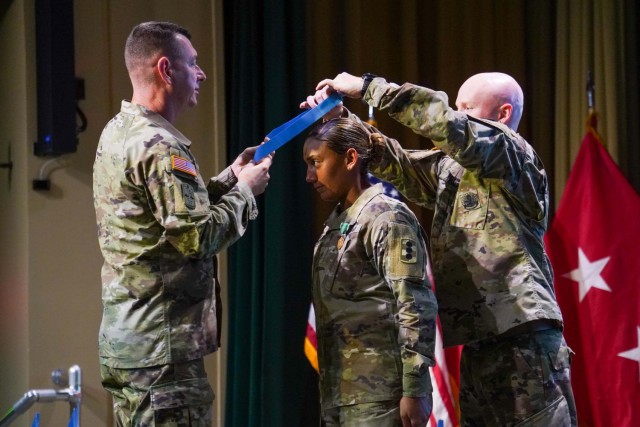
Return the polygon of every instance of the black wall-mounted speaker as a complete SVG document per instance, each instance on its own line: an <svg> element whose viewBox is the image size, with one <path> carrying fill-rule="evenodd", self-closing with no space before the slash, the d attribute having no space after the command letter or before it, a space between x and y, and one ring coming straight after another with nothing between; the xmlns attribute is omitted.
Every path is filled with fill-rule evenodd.
<svg viewBox="0 0 640 427"><path fill-rule="evenodd" d="M55 156L77 151L76 98L76 89L74 43L74 23L73 0L35 0L37 83L37 106L38 138L34 146L34 154L38 156Z"/></svg>

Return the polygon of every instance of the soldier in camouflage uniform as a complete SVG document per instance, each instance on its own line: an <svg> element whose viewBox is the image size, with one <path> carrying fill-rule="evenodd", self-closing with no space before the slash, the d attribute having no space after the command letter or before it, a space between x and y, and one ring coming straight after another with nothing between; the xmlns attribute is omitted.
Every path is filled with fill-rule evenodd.
<svg viewBox="0 0 640 427"><path fill-rule="evenodd" d="M318 191L323 200L338 204L326 222L325 228L315 247L312 270L313 296L316 318L322 418L326 426L425 426L432 407L430 374L428 368L434 364L435 320L437 308L428 273L430 269L426 245L417 218L404 203L385 195L382 184L370 185L367 176L367 164L382 154L383 146L372 142L375 138L383 138L380 134L371 135L362 125L349 119L336 119L325 123L309 134L304 146L304 159L307 164L306 180Z"/></svg>
<svg viewBox="0 0 640 427"><path fill-rule="evenodd" d="M196 63L196 53L186 29L170 23L148 22L136 26L127 39L125 59L133 87L132 101L123 101L121 111L106 125L99 142L94 167L94 200L97 218L99 243L105 260L102 271L103 316L99 336L99 352L103 385L113 396L117 426L211 426L213 394L204 369L203 356L218 349L221 312L216 254L237 240L257 214L255 196L264 192L269 178L270 156L256 165L250 162L256 147L244 151L232 165L207 184L203 180L187 139L172 124L182 111L197 104L199 86L205 79L205 74Z"/></svg>
<svg viewBox="0 0 640 427"><path fill-rule="evenodd" d="M512 77L499 73L483 73L470 77L460 89L456 103L458 112L450 108L445 93L406 83L400 86L368 74L361 78L343 73L334 78L320 81L315 94L302 103L301 107L312 107L334 90L378 108L389 110L389 116L436 144L433 150L404 150L394 139L384 139L385 153L382 161L372 166L374 174L391 182L411 201L434 210L430 246L444 346L463 345L460 399L463 426L510 426L514 425L567 426L576 424L576 410L569 378L571 353L562 336L562 317L554 295L552 270L542 239L547 226L549 203L547 175L539 158L532 148L516 131L522 112L523 92ZM349 113L339 107L330 116Z"/></svg>

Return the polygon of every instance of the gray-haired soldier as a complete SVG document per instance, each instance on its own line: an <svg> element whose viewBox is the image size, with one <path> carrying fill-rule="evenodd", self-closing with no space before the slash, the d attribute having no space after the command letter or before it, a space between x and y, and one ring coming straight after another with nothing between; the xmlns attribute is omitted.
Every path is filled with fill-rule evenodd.
<svg viewBox="0 0 640 427"><path fill-rule="evenodd" d="M420 135L433 140L436 150L405 150L393 139L385 138L385 154L382 161L371 166L374 174L393 183L410 201L434 209L430 245L444 347L463 344L460 399L462 424L466 426L503 426L522 425L567 426L576 424L576 410L569 377L571 352L562 335L562 319L553 288L553 272L543 244L549 209L548 179L541 161L533 149L516 131L522 114L523 96L521 88L512 77L502 73L480 73L469 78L460 88L456 102L457 111L449 107L446 93L406 83L397 85L369 74L359 77L342 72L334 79L326 79L318 83L316 94L307 98L302 107L312 107L334 90L352 98L361 99L371 106L388 110L391 117ZM337 109L328 116L342 113Z"/></svg>
<svg viewBox="0 0 640 427"><path fill-rule="evenodd" d="M203 356L218 349L221 309L217 273L216 254L238 240L258 213L254 196L263 193L269 180L270 155L256 165L251 160L256 147L245 150L225 171L205 184L190 148L191 142L172 125L184 110L197 104L200 84L207 78L197 63L197 53L191 44L189 31L177 25L164 22L145 22L134 27L126 42L125 60L133 88L132 101L122 101L121 111L107 124L101 136L94 165L94 197L100 246L105 260L102 271L103 316L99 338L99 352L103 387L113 395L116 420L119 426L211 426L213 394L204 369Z"/></svg>

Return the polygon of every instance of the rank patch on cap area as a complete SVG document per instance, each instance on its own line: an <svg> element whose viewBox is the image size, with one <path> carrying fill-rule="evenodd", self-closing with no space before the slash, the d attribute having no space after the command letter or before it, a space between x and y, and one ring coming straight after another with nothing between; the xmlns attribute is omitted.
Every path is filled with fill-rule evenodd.
<svg viewBox="0 0 640 427"><path fill-rule="evenodd" d="M414 240L410 239L403 238L401 241L401 262L408 263L412 264L417 262L417 245Z"/></svg>
<svg viewBox="0 0 640 427"><path fill-rule="evenodd" d="M180 156L172 155L171 158L172 170L179 171L193 176L197 176L195 165L188 160Z"/></svg>

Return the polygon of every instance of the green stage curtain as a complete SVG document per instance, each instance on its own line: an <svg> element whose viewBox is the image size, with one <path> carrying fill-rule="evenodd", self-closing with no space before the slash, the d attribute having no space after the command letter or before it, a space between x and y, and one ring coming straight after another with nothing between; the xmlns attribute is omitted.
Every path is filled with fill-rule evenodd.
<svg viewBox="0 0 640 427"><path fill-rule="evenodd" d="M310 269L314 240L311 231L311 194L313 190L305 181L306 168L301 157L304 133L277 151L270 173L271 179L266 193L258 197L260 213L259 218L252 222L245 236L229 250L228 310L229 318L228 354L225 427L265 426L317 426L318 408L317 375L304 356L303 345L311 296ZM235 0L224 3L226 99L229 161L235 158L245 147L258 144L269 131L300 113L298 106L309 90L305 78L306 57L304 37L305 2L293 0L274 0L267 2L252 0Z"/></svg>

